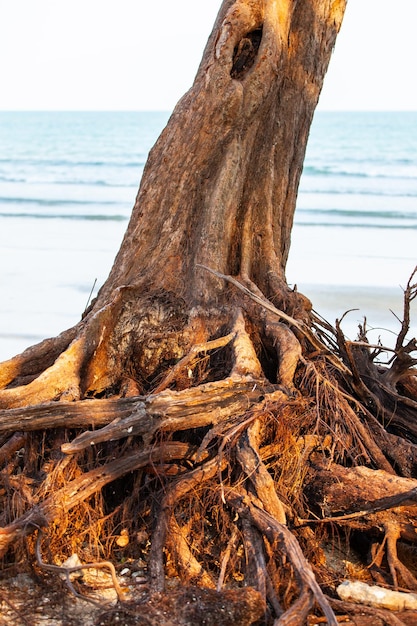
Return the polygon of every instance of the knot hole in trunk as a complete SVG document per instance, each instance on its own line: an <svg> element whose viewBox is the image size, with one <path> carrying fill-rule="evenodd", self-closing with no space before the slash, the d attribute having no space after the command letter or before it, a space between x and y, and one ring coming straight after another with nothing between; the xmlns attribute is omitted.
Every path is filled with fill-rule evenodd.
<svg viewBox="0 0 417 626"><path fill-rule="evenodd" d="M254 63L259 49L262 37L262 27L254 30L246 34L235 47L233 55L233 63L230 75L234 79L242 80Z"/></svg>

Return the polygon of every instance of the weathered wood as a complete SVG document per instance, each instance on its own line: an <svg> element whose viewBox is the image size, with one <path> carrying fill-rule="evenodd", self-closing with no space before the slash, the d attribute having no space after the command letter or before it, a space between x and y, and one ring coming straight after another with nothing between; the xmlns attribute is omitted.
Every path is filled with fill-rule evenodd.
<svg viewBox="0 0 417 626"><path fill-rule="evenodd" d="M274 626L298 626L306 621L307 616L314 604L314 597L312 592L303 592L300 596L288 610L274 622ZM327 624L332 623L327 620Z"/></svg>
<svg viewBox="0 0 417 626"><path fill-rule="evenodd" d="M268 574L265 556L262 536L257 528L252 525L249 519L242 518L242 529L243 543L245 550L245 557L249 565L249 574L247 577L247 584L259 591L263 598L267 598L274 610L276 616L280 616L284 612L279 602L273 585Z"/></svg>
<svg viewBox="0 0 417 626"><path fill-rule="evenodd" d="M272 387L263 380L256 382L252 380L240 381L226 380L215 383L211 383L180 392L166 391L135 404L132 413L125 418L117 419L107 426L97 431L83 433L70 443L63 445L61 449L67 454L78 452L89 446L104 441L112 441L129 436L140 435L149 443L156 431L167 432L173 432L217 424L226 420L231 416L258 403L264 392Z"/></svg>
<svg viewBox="0 0 417 626"><path fill-rule="evenodd" d="M387 610L370 607L363 605L359 605L349 602L338 600L332 598L330 601L333 608L343 615L343 624L358 626L414 626L417 618L417 612L413 611L404 611L396 613ZM314 626L321 623L312 619L309 625Z"/></svg>
<svg viewBox="0 0 417 626"><path fill-rule="evenodd" d="M329 626L337 626L338 622L328 602L319 586L309 563L305 558L295 537L285 525L280 523L270 514L254 505L250 496L236 490L228 489L225 494L228 502L240 515L249 518L271 544L278 543L294 568L295 574L300 583L301 591L300 604L304 607L309 601L309 590L312 593L327 619ZM285 613L279 619L285 624ZM293 613L289 608L291 620Z"/></svg>
<svg viewBox="0 0 417 626"><path fill-rule="evenodd" d="M162 591L165 587L165 582L163 549L166 542L166 537L169 527L174 505L186 494L203 482L207 481L226 467L226 461L217 457L207 461L173 483L163 496L158 513L157 521L153 536L153 540L150 553L149 566L149 573L152 587L155 592ZM209 587L215 587L208 574L204 572L193 557L191 567L194 574L198 571ZM182 536L180 551L180 557L183 558L185 549ZM174 524L174 528L178 529L178 524Z"/></svg>
<svg viewBox="0 0 417 626"><path fill-rule="evenodd" d="M0 433L12 433L16 431L28 432L52 428L79 428L100 427L108 424L115 419L123 419L130 416L143 406L143 398L112 398L108 399L90 399L77 402L53 402L21 408L4 410L0 412Z"/></svg>
<svg viewBox="0 0 417 626"><path fill-rule="evenodd" d="M12 455L24 446L26 439L26 435L22 432L15 432L8 441L3 444L0 448L0 464L2 464L10 459Z"/></svg>
<svg viewBox="0 0 417 626"><path fill-rule="evenodd" d="M286 524L286 516L284 508L277 495L273 479L267 470L259 455L259 420L256 420L247 428L240 438L237 447L237 457L242 469L252 484L256 494L262 503L265 510L275 518L280 524Z"/></svg>
<svg viewBox="0 0 417 626"><path fill-rule="evenodd" d="M392 525L399 529L401 538L414 543L416 539L417 519L417 480L410 479L392 475L380 470L375 470L365 467L346 468L332 463L327 468L317 459L317 464L309 479L310 500L315 502L323 518L353 528L370 531L380 535L385 532L385 527Z"/></svg>
<svg viewBox="0 0 417 626"><path fill-rule="evenodd" d="M180 392L168 391L147 398L139 397L83 400L79 402L52 402L36 406L5 410L0 413L0 433L12 433L16 431L27 432L51 428L82 428L95 427L94 431L81 434L74 441L63 446L65 453L74 453L101 441L110 441L133 435L148 435L148 439L158 429L169 432L214 424L257 403L264 393L272 391L274 387L263 379L259 381L227 379L216 383L211 383Z"/></svg>

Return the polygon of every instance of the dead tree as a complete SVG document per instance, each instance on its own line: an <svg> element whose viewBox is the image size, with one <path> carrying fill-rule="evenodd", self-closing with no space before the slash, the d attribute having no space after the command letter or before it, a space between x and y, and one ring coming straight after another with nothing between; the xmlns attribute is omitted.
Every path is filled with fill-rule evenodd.
<svg viewBox="0 0 417 626"><path fill-rule="evenodd" d="M417 385L412 354L417 345L406 341L409 306L417 291L411 278L404 295L405 309L402 331L389 364L378 363L379 350L368 345L364 328L359 342L347 343L342 332L319 320L308 299L288 287L285 274L298 187L311 122L345 8L345 0L223 0L192 89L179 102L148 158L127 231L107 281L77 325L0 365L0 418L3 510L0 548L6 560L17 559L22 546L39 555L30 537L41 528L45 542L53 536L55 556L70 549L99 556L117 560L120 528L129 539L125 550L147 559L150 590L162 592L168 573L207 588L248 585L259 591L266 622L301 623L311 611L323 611L329 624L336 624L334 613L317 580L325 585L327 568L320 543L326 524L319 517L336 519L335 511L321 510L313 478L319 475L324 496L327 492L322 472L341 466L366 466L369 471L382 470L387 481L396 474L412 480L415 474ZM392 583L407 585L411 580L395 560ZM388 533L392 558L394 518L387 513L380 534ZM358 532L377 532L374 524L361 526ZM145 547L135 536L151 538Z"/></svg>

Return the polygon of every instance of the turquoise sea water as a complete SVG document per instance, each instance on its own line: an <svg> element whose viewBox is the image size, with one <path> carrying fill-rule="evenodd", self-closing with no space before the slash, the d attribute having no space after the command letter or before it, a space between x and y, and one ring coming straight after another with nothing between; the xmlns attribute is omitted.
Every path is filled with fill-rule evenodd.
<svg viewBox="0 0 417 626"><path fill-rule="evenodd" d="M107 112L0 112L0 281L1 293L0 318L0 359L4 359L47 336L53 336L78 321L93 287L96 291L106 278L126 228L148 152L168 119L168 112ZM312 298L315 308L332 322L349 308L360 307L346 318L346 333L353 335L364 314L387 344L399 323L389 309L402 316L402 287L417 263L417 113L330 113L318 112L313 123L299 195L287 274L288 280ZM411 332L417 333L415 321Z"/></svg>

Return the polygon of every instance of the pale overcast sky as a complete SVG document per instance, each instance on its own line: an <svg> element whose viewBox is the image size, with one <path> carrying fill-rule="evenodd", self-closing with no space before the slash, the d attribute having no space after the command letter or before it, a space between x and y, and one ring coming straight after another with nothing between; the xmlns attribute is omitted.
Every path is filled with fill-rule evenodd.
<svg viewBox="0 0 417 626"><path fill-rule="evenodd" d="M43 0L0 0L0 110L72 110L171 110L180 97L191 85L221 0ZM348 6L318 108L330 110L417 110L417 91L414 65L417 58L417 0L348 0Z"/></svg>

